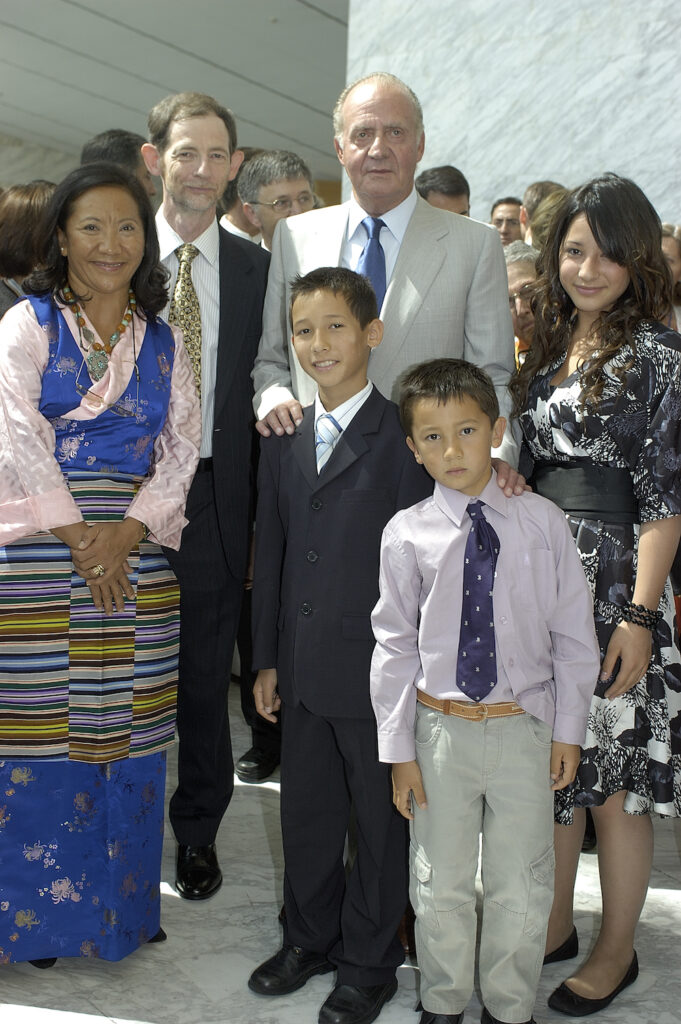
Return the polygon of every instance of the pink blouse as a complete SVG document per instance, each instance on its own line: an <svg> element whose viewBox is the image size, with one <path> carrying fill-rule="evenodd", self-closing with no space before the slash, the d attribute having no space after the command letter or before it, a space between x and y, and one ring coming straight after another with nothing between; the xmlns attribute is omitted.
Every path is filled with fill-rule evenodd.
<svg viewBox="0 0 681 1024"><path fill-rule="evenodd" d="M38 323L32 306L26 301L13 306L0 321L0 544L7 544L22 537L82 521L82 517L54 455L55 437L53 427L38 411L43 375L49 358L48 336ZM167 418L154 446L154 467L128 508L127 514L146 524L152 540L178 550L182 531L187 522L184 513L186 497L197 464L201 435L200 410L191 366L179 328L171 327L176 345ZM93 419L123 395L134 369L133 332L131 324L113 349L106 372L89 390L103 400L101 404L86 395L65 417L71 419ZM135 315L135 342L138 354L144 342L146 321ZM70 308L61 309L74 338L78 340L78 328Z"/></svg>

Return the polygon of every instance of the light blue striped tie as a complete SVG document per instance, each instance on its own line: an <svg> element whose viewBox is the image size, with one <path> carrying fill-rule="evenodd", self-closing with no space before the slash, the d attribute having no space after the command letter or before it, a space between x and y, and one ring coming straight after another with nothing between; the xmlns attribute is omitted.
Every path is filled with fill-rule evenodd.
<svg viewBox="0 0 681 1024"><path fill-rule="evenodd" d="M315 431L316 459L318 472L319 474L328 460L342 431L342 428L331 414L325 413L320 415L316 422Z"/></svg>

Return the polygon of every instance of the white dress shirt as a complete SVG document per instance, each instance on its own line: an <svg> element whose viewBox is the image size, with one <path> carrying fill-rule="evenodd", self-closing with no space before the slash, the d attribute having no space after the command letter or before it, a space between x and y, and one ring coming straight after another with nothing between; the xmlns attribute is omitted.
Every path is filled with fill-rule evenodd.
<svg viewBox="0 0 681 1024"><path fill-rule="evenodd" d="M399 205L381 216L385 226L380 229L379 240L385 254L386 274L386 286L390 283L404 235L417 203L417 194L414 188L409 196ZM362 222L368 215L352 196L349 202L348 221L345 240L343 244L341 266L355 271L369 234Z"/></svg>
<svg viewBox="0 0 681 1024"><path fill-rule="evenodd" d="M259 232L253 235L238 227L230 221L226 214L220 218L219 225L230 233L236 236L252 242L257 245L262 245L262 234Z"/></svg>
<svg viewBox="0 0 681 1024"><path fill-rule="evenodd" d="M192 281L200 304L202 340L201 371L201 406L202 434L200 457L204 458L212 456L212 441L220 308L219 251L219 224L214 220L208 228L191 243L200 251L191 264ZM155 218L162 262L170 273L169 297L172 301L178 270L178 261L175 250L185 242L167 222L160 207ZM160 315L167 320L170 305L170 301Z"/></svg>

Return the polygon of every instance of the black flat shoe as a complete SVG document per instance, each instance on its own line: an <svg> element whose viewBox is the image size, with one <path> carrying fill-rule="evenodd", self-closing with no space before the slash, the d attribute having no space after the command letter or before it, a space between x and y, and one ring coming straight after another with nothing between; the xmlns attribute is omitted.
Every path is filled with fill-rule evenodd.
<svg viewBox="0 0 681 1024"><path fill-rule="evenodd" d="M57 961L56 957L51 958L43 958L31 960L29 962L31 965L39 969L47 969L53 967Z"/></svg>
<svg viewBox="0 0 681 1024"><path fill-rule="evenodd" d="M235 766L235 772L240 781L247 783L256 783L264 780L272 774L279 764L279 755L270 753L258 747L251 747L238 761Z"/></svg>
<svg viewBox="0 0 681 1024"><path fill-rule="evenodd" d="M424 1010L420 1018L419 1024L461 1024L464 1015L463 1012L454 1015L434 1013Z"/></svg>
<svg viewBox="0 0 681 1024"><path fill-rule="evenodd" d="M379 1015L384 1004L393 997L397 989L397 980L393 979L384 985L368 986L336 985L320 1009L318 1020L320 1024L371 1024Z"/></svg>
<svg viewBox="0 0 681 1024"><path fill-rule="evenodd" d="M609 1005L619 993L636 981L639 971L637 955L635 951L633 959L624 977L620 983L608 996L598 999L592 999L580 996L563 983L552 993L548 1000L549 1007L567 1015L579 1017L596 1013Z"/></svg>
<svg viewBox="0 0 681 1024"><path fill-rule="evenodd" d="M302 987L310 977L335 970L324 954L306 951L300 947L285 944L276 954L254 970L248 981L248 987L254 992L260 995L276 996L288 994Z"/></svg>
<svg viewBox="0 0 681 1024"><path fill-rule="evenodd" d="M148 943L156 943L165 942L167 939L167 935L163 929L164 928L159 928L158 932L154 936L148 940Z"/></svg>
<svg viewBox="0 0 681 1024"><path fill-rule="evenodd" d="M551 952L545 955L543 961L544 966L554 963L571 959L577 956L579 951L578 934L575 926L568 938L558 947Z"/></svg>
<svg viewBox="0 0 681 1024"><path fill-rule="evenodd" d="M176 871L176 889L180 896L189 900L201 900L212 896L220 887L222 883L222 875L217 858L215 844L204 846L196 846L178 845Z"/></svg>

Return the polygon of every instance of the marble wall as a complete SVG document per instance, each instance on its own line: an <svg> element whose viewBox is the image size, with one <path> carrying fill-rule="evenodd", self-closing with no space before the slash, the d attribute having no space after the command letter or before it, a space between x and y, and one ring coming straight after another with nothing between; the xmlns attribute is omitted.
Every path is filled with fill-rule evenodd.
<svg viewBox="0 0 681 1024"><path fill-rule="evenodd" d="M79 153L72 153L50 148L5 134L0 132L0 185L5 186L25 183L37 178L58 182L79 163Z"/></svg>
<svg viewBox="0 0 681 1024"><path fill-rule="evenodd" d="M681 4L658 0L603 0L598 5L584 0L424 0L410 5L401 0L350 0L347 81L376 70L392 71L412 87L423 103L427 143L421 169L449 162L462 169L471 184L473 216L486 220L495 197L521 193L532 180L551 178L572 187L608 169L633 178L646 192L663 219L681 223L681 58Z"/></svg>

